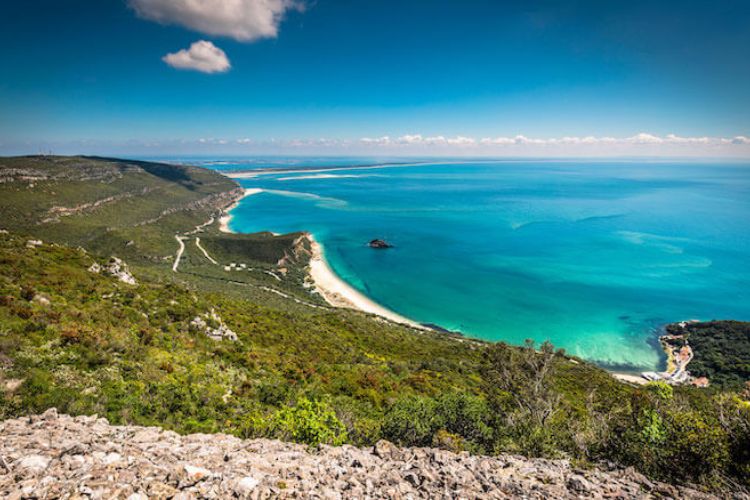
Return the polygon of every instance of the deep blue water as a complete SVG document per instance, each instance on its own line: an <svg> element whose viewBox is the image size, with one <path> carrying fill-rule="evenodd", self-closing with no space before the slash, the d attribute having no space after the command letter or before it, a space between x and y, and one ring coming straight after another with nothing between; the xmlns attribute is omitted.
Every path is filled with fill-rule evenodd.
<svg viewBox="0 0 750 500"><path fill-rule="evenodd" d="M654 339L664 323L687 319L750 319L750 165L659 162L536 161L500 162L474 162L318 172L268 174L240 181L245 187L262 188L265 192L245 198L232 213L231 229L242 233L268 230L276 232L311 231L323 245L330 264L341 277L378 302L407 317L486 339L522 343L524 339L549 340L571 353L617 369L655 369L663 357ZM396 246L389 250L372 250L365 245L372 238L384 238ZM229 161L221 169L244 168Z"/></svg>

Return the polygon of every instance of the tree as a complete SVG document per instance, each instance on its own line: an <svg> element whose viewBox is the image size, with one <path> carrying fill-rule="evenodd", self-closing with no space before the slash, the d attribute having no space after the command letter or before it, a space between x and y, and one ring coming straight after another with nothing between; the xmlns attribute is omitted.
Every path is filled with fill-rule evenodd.
<svg viewBox="0 0 750 500"><path fill-rule="evenodd" d="M483 378L486 391L491 395L491 402L498 409L510 410L508 403L522 416L532 420L534 424L543 427L560 408L561 395L550 386L557 356L551 343L545 341L537 352L533 340L526 340L525 345L519 349L500 342L487 349L483 371Z"/></svg>
<svg viewBox="0 0 750 500"><path fill-rule="evenodd" d="M558 455L561 439L572 441L570 430L557 429L557 425L551 425L554 417L560 411L562 404L561 394L552 387L552 380L558 356L550 342L543 343L537 352L533 341L527 340L523 347L515 348L503 343L499 343L487 349L482 372L484 386L494 418L495 435L498 440L496 447L538 456Z"/></svg>

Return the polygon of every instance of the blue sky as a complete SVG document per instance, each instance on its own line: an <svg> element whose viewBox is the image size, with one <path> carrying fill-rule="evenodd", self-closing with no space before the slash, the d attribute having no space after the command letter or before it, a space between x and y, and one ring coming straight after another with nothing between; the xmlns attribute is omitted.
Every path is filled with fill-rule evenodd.
<svg viewBox="0 0 750 500"><path fill-rule="evenodd" d="M750 130L750 1L464 1L248 0L205 0L201 9L184 0L27 0L5 3L0 21L0 55L4 68L0 81L0 153L34 152L46 148L61 152L159 154L256 154L260 153L536 155L637 154L749 156Z"/></svg>

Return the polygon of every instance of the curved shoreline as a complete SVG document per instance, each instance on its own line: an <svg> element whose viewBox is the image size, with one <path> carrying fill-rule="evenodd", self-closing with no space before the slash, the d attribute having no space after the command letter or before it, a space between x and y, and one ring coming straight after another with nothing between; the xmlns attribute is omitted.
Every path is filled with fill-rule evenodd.
<svg viewBox="0 0 750 500"><path fill-rule="evenodd" d="M311 251L311 256L307 272L314 285L315 290L330 306L334 307L351 309L378 316L392 322L422 330L434 330L418 322L409 319L379 304L355 288L335 273L325 258L323 247L310 232L305 232L305 236L310 243ZM247 188L244 195L224 210L224 214L219 219L219 230L225 233L236 233L228 227L232 217L230 212L239 205L246 196L251 196L263 192L261 188ZM639 375L604 369L621 382L641 385L649 381Z"/></svg>
<svg viewBox="0 0 750 500"><path fill-rule="evenodd" d="M428 331L428 328L415 321L409 319L379 304L356 289L336 274L325 258L322 245L315 239L313 234L305 232L306 237L310 243L311 251L311 256L308 268L308 275L313 282L316 291L330 306L352 309L379 316L393 322ZM226 233L236 233L228 227L232 217L231 212L245 198L264 191L259 188L247 188L243 196L224 210L224 214L219 219L219 231Z"/></svg>
<svg viewBox="0 0 750 500"><path fill-rule="evenodd" d="M229 227L229 223L232 217L230 212L236 208L245 197L263 192L263 189L257 188L246 188L243 195L233 203L229 206L223 210L223 215L219 219L219 230L224 233L235 233Z"/></svg>
<svg viewBox="0 0 750 500"><path fill-rule="evenodd" d="M319 294L332 306L354 309L383 317L391 321L422 329L428 328L399 314L377 303L356 289L336 274L325 258L322 245L317 241L311 233L306 233L311 245L312 254L309 265L309 275L313 281Z"/></svg>

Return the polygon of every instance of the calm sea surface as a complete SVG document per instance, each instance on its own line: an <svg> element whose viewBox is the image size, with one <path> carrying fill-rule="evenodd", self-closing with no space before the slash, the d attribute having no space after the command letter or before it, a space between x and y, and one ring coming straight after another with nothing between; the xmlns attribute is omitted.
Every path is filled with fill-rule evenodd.
<svg viewBox="0 0 750 500"><path fill-rule="evenodd" d="M262 188L265 192L245 198L232 214L231 229L242 233L268 230L276 232L311 231L323 245L330 264L341 277L379 303L407 317L485 339L522 343L524 339L549 340L571 353L612 368L636 370L658 368L663 361L655 339L664 323L688 319L750 319L750 165L720 164L571 161L561 162L504 161L443 164L315 172L267 174L240 181L246 188ZM365 245L372 238L384 238L396 247L389 250L372 250ZM229 160L213 167L222 170L248 167ZM317 164L295 160L288 168Z"/></svg>

